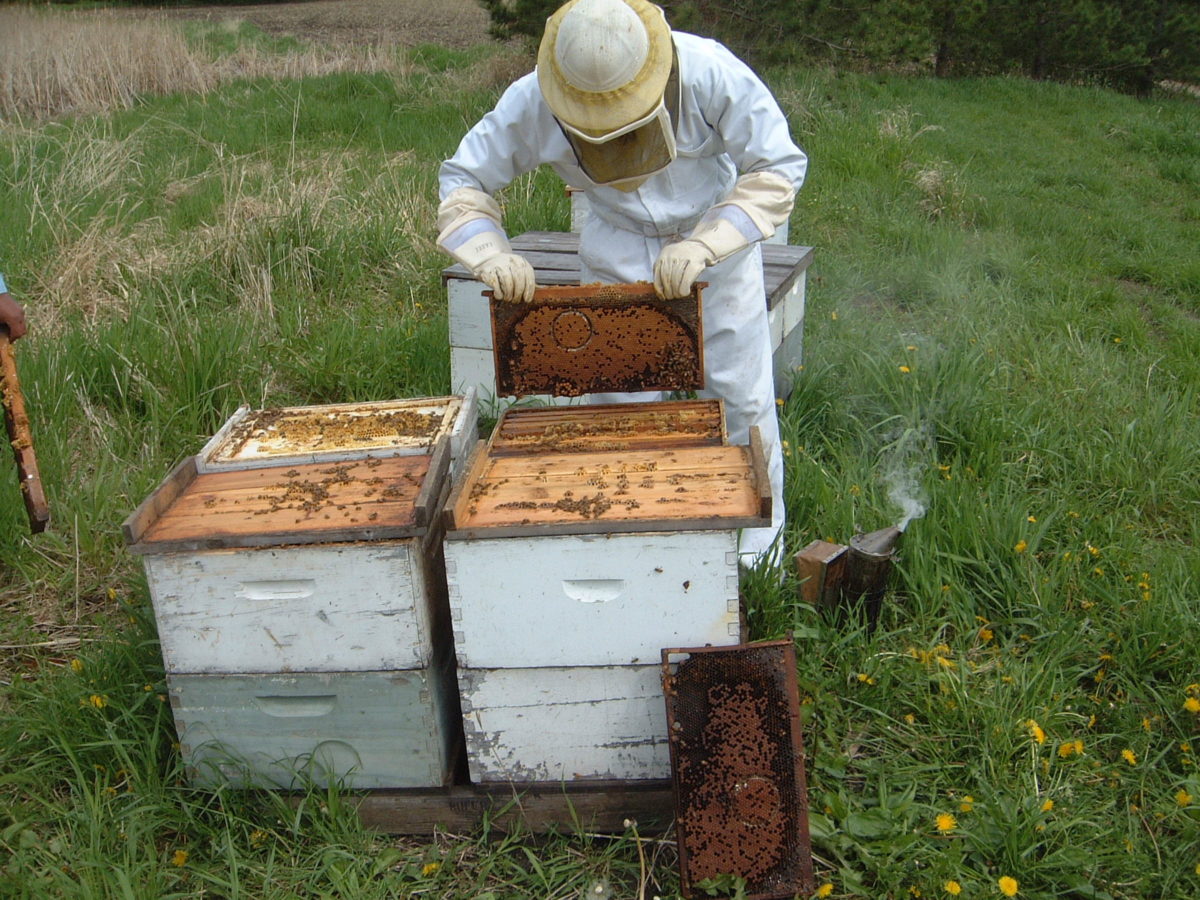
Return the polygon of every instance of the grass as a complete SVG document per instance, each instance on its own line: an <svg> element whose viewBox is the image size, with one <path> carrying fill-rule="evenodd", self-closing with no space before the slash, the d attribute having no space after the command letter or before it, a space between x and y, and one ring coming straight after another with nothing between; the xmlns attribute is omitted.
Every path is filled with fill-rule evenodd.
<svg viewBox="0 0 1200 900"><path fill-rule="evenodd" d="M999 79L948 82L791 69L769 77L813 166L790 225L794 240L818 247L810 277L805 366L781 415L788 456L789 549L896 522L908 498L924 510L905 533L898 575L877 627L815 611L760 572L746 586L754 635L797 637L818 875L832 897L962 896L1001 897L1000 878L1016 879L1020 897L1187 898L1200 892L1199 716L1200 444L1196 439L1200 369L1200 259L1194 251L1200 200L1200 106L1183 95L1136 99L1088 88ZM384 70L222 80L90 116L13 119L0 126L0 238L5 273L33 326L17 353L55 523L49 534L28 538L10 465L0 464L0 596L4 689L0 740L0 896L476 897L672 896L677 889L670 843L572 833L546 837L481 830L410 842L363 832L340 793L313 789L296 809L269 795L191 791L182 782L146 585L120 540L120 520L240 404L308 403L445 393L449 383L442 259L432 245L436 164L525 62L497 51L466 53L431 48L402 52ZM539 172L504 194L511 231L565 227L569 211L554 178ZM193 32L188 51L215 62L262 38Z"/></svg>

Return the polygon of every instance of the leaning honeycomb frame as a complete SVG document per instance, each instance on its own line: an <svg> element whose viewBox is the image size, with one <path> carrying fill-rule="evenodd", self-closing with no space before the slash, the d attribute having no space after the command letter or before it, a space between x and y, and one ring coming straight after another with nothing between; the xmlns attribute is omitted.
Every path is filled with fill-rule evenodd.
<svg viewBox="0 0 1200 900"><path fill-rule="evenodd" d="M601 392L696 391L704 386L703 332L701 295L704 284L699 282L688 297L669 300L660 299L650 283L567 285L537 288L530 303L502 301L489 292L498 396L552 395L569 397Z"/></svg>
<svg viewBox="0 0 1200 900"><path fill-rule="evenodd" d="M812 893L814 883L808 821L808 805L794 644L790 639L726 647L663 649L662 672L674 790L682 894L689 898L697 896L699 883L725 874L745 878L747 900L779 900Z"/></svg>

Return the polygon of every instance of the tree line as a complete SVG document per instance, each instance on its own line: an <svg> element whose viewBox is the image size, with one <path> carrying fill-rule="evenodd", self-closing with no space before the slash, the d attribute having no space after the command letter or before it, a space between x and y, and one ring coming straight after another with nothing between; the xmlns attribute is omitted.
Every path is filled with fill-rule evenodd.
<svg viewBox="0 0 1200 900"><path fill-rule="evenodd" d="M1200 3L1195 0L661 0L674 28L713 37L756 64L823 62L859 68L895 67L946 77L997 74L1100 84L1142 94L1164 81L1200 82ZM549 15L562 0L478 0L490 15L492 35L503 40L522 36L536 42Z"/></svg>

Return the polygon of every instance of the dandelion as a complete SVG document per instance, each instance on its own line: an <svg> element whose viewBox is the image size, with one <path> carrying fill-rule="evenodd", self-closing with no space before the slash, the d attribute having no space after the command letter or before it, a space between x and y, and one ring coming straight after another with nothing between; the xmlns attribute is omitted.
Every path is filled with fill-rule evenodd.
<svg viewBox="0 0 1200 900"><path fill-rule="evenodd" d="M1054 807L1054 801L1051 799L1046 799L1042 804L1040 808L1042 812L1050 812Z"/></svg>
<svg viewBox="0 0 1200 900"><path fill-rule="evenodd" d="M819 887L816 893L816 897L821 898L827 898L833 893L833 884L829 882L826 882ZM1197 869L1200 869L1199 865Z"/></svg>
<svg viewBox="0 0 1200 900"><path fill-rule="evenodd" d="M1017 895L1019 888L1019 884L1017 880L1009 876L1002 876L998 881L998 886L1001 893L1007 897L1012 897Z"/></svg>
<svg viewBox="0 0 1200 900"><path fill-rule="evenodd" d="M945 833L953 830L957 825L957 821L954 815L947 813L939 813L936 818L936 826L939 832Z"/></svg>
<svg viewBox="0 0 1200 900"><path fill-rule="evenodd" d="M1190 696L1186 698L1186 699L1183 705L1184 709L1193 713L1200 713L1200 699Z"/></svg>
<svg viewBox="0 0 1200 900"><path fill-rule="evenodd" d="M250 842L253 847L259 847L267 840L267 832L261 829L255 829L250 835Z"/></svg>
<svg viewBox="0 0 1200 900"><path fill-rule="evenodd" d="M902 373L907 374L911 372L911 368L906 365L900 365L898 370Z"/></svg>
<svg viewBox="0 0 1200 900"><path fill-rule="evenodd" d="M838 321L838 315L836 311L832 311L831 314L831 321ZM824 894L826 895L821 896L828 896L828 894Z"/></svg>
<svg viewBox="0 0 1200 900"><path fill-rule="evenodd" d="M177 867L182 867L186 865L189 857L188 851L183 849L178 849L174 851L171 863Z"/></svg>
<svg viewBox="0 0 1200 900"><path fill-rule="evenodd" d="M992 641L994 637L994 632L989 628L985 627L980 629L979 634L979 639L985 643Z"/></svg>
<svg viewBox="0 0 1200 900"><path fill-rule="evenodd" d="M1175 795L1175 800L1178 806L1182 808L1185 808L1191 805L1193 801L1193 797L1185 789L1180 789Z"/></svg>
<svg viewBox="0 0 1200 900"><path fill-rule="evenodd" d="M777 398L776 401L776 405L779 407L783 407L785 402L783 398Z"/></svg>
<svg viewBox="0 0 1200 900"><path fill-rule="evenodd" d="M88 699L88 703L97 709L104 708L108 702L106 697L96 694L91 694Z"/></svg>
<svg viewBox="0 0 1200 900"><path fill-rule="evenodd" d="M436 873L441 867L441 862L429 862L423 865L422 870L422 875L426 877Z"/></svg>
<svg viewBox="0 0 1200 900"><path fill-rule="evenodd" d="M1057 753L1060 758L1065 759L1069 758L1073 755L1082 755L1083 751L1083 743L1081 740L1065 741L1059 745Z"/></svg>
<svg viewBox="0 0 1200 900"><path fill-rule="evenodd" d="M974 798L970 795L965 795L959 805L959 807L961 812L971 812L973 809Z"/></svg>
<svg viewBox="0 0 1200 900"><path fill-rule="evenodd" d="M860 683L864 683L870 685L875 685L875 679L865 673L858 673L857 679Z"/></svg>
<svg viewBox="0 0 1200 900"><path fill-rule="evenodd" d="M1130 749L1127 748L1122 750L1121 755L1124 760L1131 766L1135 766L1137 763L1137 755Z"/></svg>
<svg viewBox="0 0 1200 900"><path fill-rule="evenodd" d="M1014 552L1019 553L1017 554L1023 553L1027 550L1028 546L1027 542L1023 538L1016 543L1013 548Z"/></svg>
<svg viewBox="0 0 1200 900"><path fill-rule="evenodd" d="M908 713L904 715L904 719L906 723L911 725L915 723L916 719L914 714Z"/></svg>
<svg viewBox="0 0 1200 900"><path fill-rule="evenodd" d="M960 883L952 879L945 882L943 888L945 892L953 896L957 896L961 894L962 890Z"/></svg>
<svg viewBox="0 0 1200 900"><path fill-rule="evenodd" d="M116 600L116 591L113 587L109 587L106 592L107 598L110 602Z"/></svg>
<svg viewBox="0 0 1200 900"><path fill-rule="evenodd" d="M70 662L70 668L76 673L81 673L84 668L84 663L79 658L73 658Z"/></svg>
<svg viewBox="0 0 1200 900"><path fill-rule="evenodd" d="M1035 720L1031 719L1027 721L1026 725L1029 730L1031 738L1039 745L1044 743L1046 739L1044 731Z"/></svg>

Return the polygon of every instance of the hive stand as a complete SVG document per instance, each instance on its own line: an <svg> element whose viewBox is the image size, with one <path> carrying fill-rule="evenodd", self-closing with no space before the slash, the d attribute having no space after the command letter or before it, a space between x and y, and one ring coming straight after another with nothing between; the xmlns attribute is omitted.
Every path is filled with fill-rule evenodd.
<svg viewBox="0 0 1200 900"><path fill-rule="evenodd" d="M443 269L449 304L452 388L457 393L475 387L484 406L497 400L493 341L488 301L483 292L487 289L460 264ZM813 256L813 248L763 242L762 247L765 293L773 355L777 396L785 398L790 393L796 368L801 364L806 275ZM534 269L538 285L571 285L580 282L579 235L572 233L530 231L512 239L513 251L527 257ZM586 398L543 398L546 402L575 404L587 402Z"/></svg>

